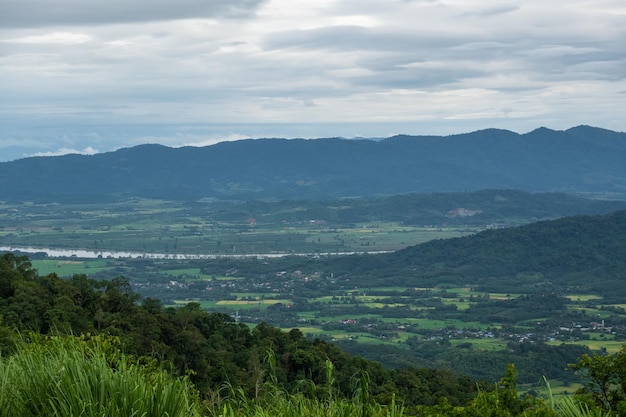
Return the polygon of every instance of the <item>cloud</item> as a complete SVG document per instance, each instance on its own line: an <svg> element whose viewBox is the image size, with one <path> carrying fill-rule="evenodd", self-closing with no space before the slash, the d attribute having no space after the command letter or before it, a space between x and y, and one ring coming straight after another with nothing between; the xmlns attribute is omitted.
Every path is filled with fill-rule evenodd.
<svg viewBox="0 0 626 417"><path fill-rule="evenodd" d="M27 44L63 44L65 45L78 44L90 41L91 37L85 34L66 32L51 32L53 33L39 35L27 36L19 38L4 40L8 43Z"/></svg>
<svg viewBox="0 0 626 417"><path fill-rule="evenodd" d="M91 147L87 147L82 150L71 149L65 148L58 149L54 151L40 152L36 152L31 154L27 156L38 157L60 156L62 155L72 154L93 155L99 153L98 150Z"/></svg>
<svg viewBox="0 0 626 417"><path fill-rule="evenodd" d="M227 1L205 0L122 0L3 0L0 23L0 148L4 139L33 139L46 145L24 141L26 153L47 152L57 149L112 149L149 140L174 146L243 137L281 136L294 137L381 135L385 132L448 133L492 126L525 132L542 125L559 129L582 123L626 130L623 113L626 84L626 28L623 24L626 11L622 0L523 0L501 2L446 0L316 0L239 0Z"/></svg>
<svg viewBox="0 0 626 417"><path fill-rule="evenodd" d="M3 0L2 11L0 15L0 27L39 27L69 25L97 25L117 23L142 22L197 18L234 17L250 16L262 4L264 0L157 0Z"/></svg>

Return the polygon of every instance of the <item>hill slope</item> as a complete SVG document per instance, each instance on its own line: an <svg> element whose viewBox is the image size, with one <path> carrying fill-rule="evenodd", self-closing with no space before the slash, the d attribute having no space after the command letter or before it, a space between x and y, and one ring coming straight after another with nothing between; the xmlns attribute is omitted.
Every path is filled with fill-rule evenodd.
<svg viewBox="0 0 626 417"><path fill-rule="evenodd" d="M577 216L535 223L513 228L489 230L470 236L429 242L386 255L353 257L334 260L333 268L358 281L360 286L397 285L424 287L445 284L456 286L471 286L479 290L508 293L522 293L545 291L593 293L603 295L607 300L626 296L626 209L611 214L596 216Z"/></svg>
<svg viewBox="0 0 626 417"><path fill-rule="evenodd" d="M492 129L445 137L415 136L397 136L382 141L330 139L305 140L266 139L225 142L202 148L169 148L157 145L145 145L92 156L77 155L29 158L0 164L0 200L32 199L40 201L108 200L122 196L193 199L208 197L245 199L277 198L281 199L386 195L411 192L438 192L509 188L534 191L593 192L626 192L626 134L595 128L581 126L564 131L555 131L543 128L521 135L512 132Z"/></svg>

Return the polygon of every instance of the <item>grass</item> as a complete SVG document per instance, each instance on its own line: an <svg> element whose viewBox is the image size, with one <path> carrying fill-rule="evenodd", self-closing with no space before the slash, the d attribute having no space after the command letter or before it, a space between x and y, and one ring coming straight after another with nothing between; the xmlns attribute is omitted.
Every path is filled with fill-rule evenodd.
<svg viewBox="0 0 626 417"><path fill-rule="evenodd" d="M251 398L240 388L229 386L226 394L226 398L207 407L209 417L273 417L277 416L288 417L302 416L313 417L399 417L404 416L404 408L396 402L395 396L392 396L390 405L383 405L371 400L369 384L369 375L361 371L353 377L354 394L352 398L339 398L336 393L336 381L333 374L334 366L328 359L325 367L326 383L319 386L305 381L301 386L301 391L289 393L278 388L275 375L270 373L263 387L264 395L261 399Z"/></svg>
<svg viewBox="0 0 626 417"><path fill-rule="evenodd" d="M77 416L90 417L155 416L186 417L199 416L200 410L195 390L186 378L175 378L159 368L150 369L135 363L116 349L113 343L114 339L97 337L90 340L72 337L53 337L45 339L31 335L34 341L21 347L16 354L0 361L0 417Z"/></svg>
<svg viewBox="0 0 626 417"><path fill-rule="evenodd" d="M268 357L269 369L262 378L257 395L251 397L243 388L225 384L219 395L204 400L201 405L199 394L186 377L180 378L174 377L158 367L156 362L141 364L118 349L119 343L116 338L103 336L87 337L46 337L32 334L19 347L13 356L0 358L0 417L33 417L38 416L75 417L122 417L131 416L154 417L272 417L276 416L293 417L400 417L410 414L392 394L383 405L372 397L369 374L361 370L352 376L353 397L346 398L339 395L332 362L328 359L323 370L326 380L318 385L304 379L293 391L288 392L280 386L276 374L276 359L270 351ZM561 417L609 417L608 413L597 408L591 408L566 393L575 390L576 386L547 385L547 400L529 400L518 397L516 388L502 385L495 391L482 391L467 405L450 408L444 401L435 407L419 406L420 415L468 417L482 415L511 416L509 406L514 407L520 401L525 401L526 407L519 415ZM377 343L374 338L358 334L369 343ZM508 397L509 393L516 395L514 401Z"/></svg>

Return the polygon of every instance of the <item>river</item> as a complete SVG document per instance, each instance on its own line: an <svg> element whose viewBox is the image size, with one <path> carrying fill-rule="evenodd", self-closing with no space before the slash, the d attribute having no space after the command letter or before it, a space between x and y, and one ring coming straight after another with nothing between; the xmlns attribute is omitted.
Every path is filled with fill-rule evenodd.
<svg viewBox="0 0 626 417"><path fill-rule="evenodd" d="M231 258L278 258L288 256L335 256L342 255L386 253L388 251L356 252L337 252L315 253L273 253L251 254L180 254L158 253L152 253L125 251L93 251L82 249L62 249L8 246L0 246L0 252L11 252L16 251L24 253L46 253L48 257L58 258L73 257L86 259L109 258L136 258L159 259L208 259Z"/></svg>

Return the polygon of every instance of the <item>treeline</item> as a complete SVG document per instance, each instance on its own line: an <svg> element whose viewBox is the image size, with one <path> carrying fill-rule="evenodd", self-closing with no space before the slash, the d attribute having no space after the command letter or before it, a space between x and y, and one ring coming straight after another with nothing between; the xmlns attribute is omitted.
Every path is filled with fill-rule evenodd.
<svg viewBox="0 0 626 417"><path fill-rule="evenodd" d="M532 193L516 190L482 190L470 192L426 193L421 194L411 193L378 198L360 198L325 200L292 200L274 202L260 201L248 201L242 204L223 207L213 213L214 218L219 221L244 222L251 217L262 223L300 223L312 220L324 220L329 226L336 225L388 221L398 222L408 225L485 226L491 224L524 223L566 216L602 214L626 208L626 201L616 201L593 200L560 193ZM206 204L188 202L190 213L206 215ZM466 209L469 215L458 215L457 209Z"/></svg>
<svg viewBox="0 0 626 417"><path fill-rule="evenodd" d="M407 405L425 404L434 405L445 399L452 404L464 404L474 397L481 386L448 369L419 369L385 370L380 363L348 355L332 344L319 340L309 341L297 328L286 332L263 323L252 329L224 314L204 312L195 302L176 308L166 308L156 299L142 299L132 289L127 278L98 281L81 274L64 280L53 274L39 276L27 258L8 253L0 256L0 349L5 354L12 352L20 335L30 331L40 334L103 334L119 338L123 351L136 357L156 360L163 366L179 375L187 375L205 399L217 395L225 383L239 388L252 398L261 394L265 375L275 374L277 384L289 391L295 390L304 379L320 385L324 383L324 370L327 359L332 363L338 392L345 396L352 396L354 375L367 374L372 397L382 404L390 402L394 395L405 399ZM275 363L267 360L270 355Z"/></svg>

